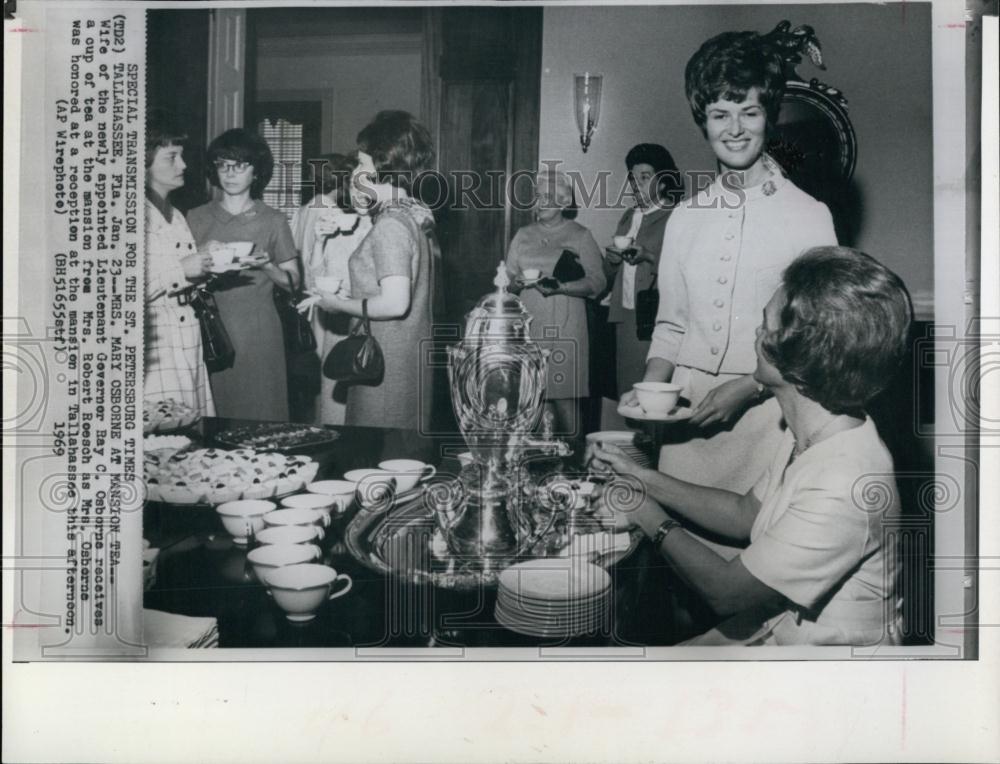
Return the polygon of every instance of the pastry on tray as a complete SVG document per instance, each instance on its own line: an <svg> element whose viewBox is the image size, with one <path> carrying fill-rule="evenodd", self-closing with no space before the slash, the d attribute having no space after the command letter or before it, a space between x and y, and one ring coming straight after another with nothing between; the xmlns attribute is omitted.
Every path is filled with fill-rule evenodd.
<svg viewBox="0 0 1000 764"><path fill-rule="evenodd" d="M311 425L278 423L257 423L223 431L215 438L218 442L231 446L237 446L269 451L288 451L327 444L336 440L339 436L338 432Z"/></svg>
<svg viewBox="0 0 1000 764"><path fill-rule="evenodd" d="M145 475L148 499L175 504L217 504L242 498L266 498L298 491L315 478L319 465L307 457L286 455L278 453L259 453L249 449L229 450L210 448L184 452L154 451L145 453Z"/></svg>

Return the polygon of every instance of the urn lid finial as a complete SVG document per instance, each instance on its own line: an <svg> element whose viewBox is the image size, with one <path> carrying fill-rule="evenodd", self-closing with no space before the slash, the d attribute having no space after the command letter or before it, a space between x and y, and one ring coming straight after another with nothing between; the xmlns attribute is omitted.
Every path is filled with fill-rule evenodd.
<svg viewBox="0 0 1000 764"><path fill-rule="evenodd" d="M505 291L510 284L510 278L505 265L502 260L497 267L497 274L493 282L498 288Z"/></svg>

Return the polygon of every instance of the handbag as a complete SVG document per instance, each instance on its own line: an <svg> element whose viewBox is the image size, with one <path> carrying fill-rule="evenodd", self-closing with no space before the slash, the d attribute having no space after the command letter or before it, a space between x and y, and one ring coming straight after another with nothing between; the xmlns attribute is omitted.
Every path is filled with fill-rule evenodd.
<svg viewBox="0 0 1000 764"><path fill-rule="evenodd" d="M235 350L220 315L213 295L203 287L194 287L184 301L191 306L195 313L200 325L204 361L209 372L218 372L232 367L235 360Z"/></svg>
<svg viewBox="0 0 1000 764"><path fill-rule="evenodd" d="M282 327L285 344L286 354L290 356L305 353L314 353L317 348L316 339L309 321L307 317L298 311L296 306L306 297L301 291L295 289L291 274L286 272L289 287L287 291L278 287L273 288L272 296Z"/></svg>
<svg viewBox="0 0 1000 764"><path fill-rule="evenodd" d="M385 363L382 349L371 333L370 321L367 310L367 298L362 303L363 320L357 323L349 336L338 343L331 349L323 363L322 373L330 379L347 383L375 386L381 384L385 369Z"/></svg>
<svg viewBox="0 0 1000 764"><path fill-rule="evenodd" d="M578 254L568 249L564 249L552 272L552 276L561 283L566 283L579 280L586 276L586 271L580 263Z"/></svg>
<svg viewBox="0 0 1000 764"><path fill-rule="evenodd" d="M652 282L649 288L637 292L635 301L636 334L638 340L643 341L651 340L656 321L659 304L659 295L656 285L657 275L654 274Z"/></svg>
<svg viewBox="0 0 1000 764"><path fill-rule="evenodd" d="M299 290L295 290L291 275L286 273L289 287L288 291L275 287L272 296L281 324L284 341L287 378L288 387L298 395L309 397L318 394L321 388L320 379L320 360L316 351L317 345L314 333L307 317L297 311L296 305L306 296Z"/></svg>

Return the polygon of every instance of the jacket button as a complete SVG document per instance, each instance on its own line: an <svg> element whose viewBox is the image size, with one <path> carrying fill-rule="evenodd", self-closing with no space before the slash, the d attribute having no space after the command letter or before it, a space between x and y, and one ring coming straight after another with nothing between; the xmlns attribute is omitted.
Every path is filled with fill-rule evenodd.
<svg viewBox="0 0 1000 764"><path fill-rule="evenodd" d="M185 317L180 315L179 320L181 322L185 321Z"/></svg>
<svg viewBox="0 0 1000 764"><path fill-rule="evenodd" d="M723 255L721 258L722 261L726 261L727 262L731 260L731 255L726 254L728 255Z"/></svg>
<svg viewBox="0 0 1000 764"><path fill-rule="evenodd" d="M724 306L724 301L721 299L717 299L713 302L715 306L720 308Z"/></svg>
<svg viewBox="0 0 1000 764"><path fill-rule="evenodd" d="M721 284L725 284L728 282L728 278L725 276L720 276L717 281Z"/></svg>
<svg viewBox="0 0 1000 764"><path fill-rule="evenodd" d="M732 240L735 238L735 234L734 234L730 232L726 234L724 238L727 240Z"/></svg>
<svg viewBox="0 0 1000 764"><path fill-rule="evenodd" d="M715 323L714 321L712 328L716 331L721 331L722 327L722 326L721 322L716 321Z"/></svg>
<svg viewBox="0 0 1000 764"><path fill-rule="evenodd" d="M718 355L720 351L720 349L716 346L712 346L710 350L712 355Z"/></svg>

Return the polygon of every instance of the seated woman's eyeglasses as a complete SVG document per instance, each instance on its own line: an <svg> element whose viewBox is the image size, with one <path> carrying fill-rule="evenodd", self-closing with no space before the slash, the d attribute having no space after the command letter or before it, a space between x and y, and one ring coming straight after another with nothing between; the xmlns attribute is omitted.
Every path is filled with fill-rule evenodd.
<svg viewBox="0 0 1000 764"><path fill-rule="evenodd" d="M214 165L218 172L222 173L224 172L243 173L252 166L250 162L244 161L230 161L219 159L214 162Z"/></svg>

